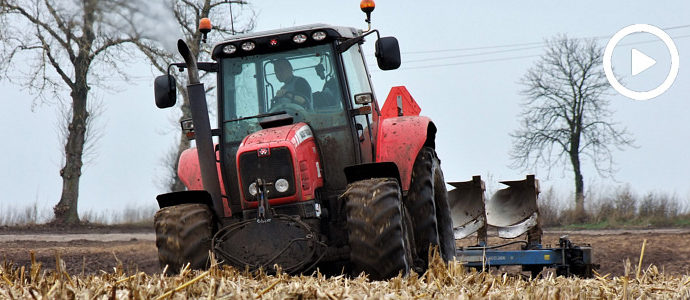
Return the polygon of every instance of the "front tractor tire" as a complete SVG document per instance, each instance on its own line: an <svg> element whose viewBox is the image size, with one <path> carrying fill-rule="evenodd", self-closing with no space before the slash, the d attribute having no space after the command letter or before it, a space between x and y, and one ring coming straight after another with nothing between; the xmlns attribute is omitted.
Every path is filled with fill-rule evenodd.
<svg viewBox="0 0 690 300"><path fill-rule="evenodd" d="M430 246L438 246L442 258L446 261L451 260L455 254L455 244L452 221L445 182L440 166L440 162L433 148L423 147L416 158L413 167L410 186L405 202L411 215L414 237L418 267L424 270L428 267L428 252Z"/></svg>
<svg viewBox="0 0 690 300"><path fill-rule="evenodd" d="M167 268L166 274L170 275L178 273L188 262L191 269L207 269L209 262L209 254L213 232L213 215L208 206L203 204L180 204L163 208L156 212L154 219L154 223L156 235L156 245L158 249L159 261L162 269Z"/></svg>
<svg viewBox="0 0 690 300"><path fill-rule="evenodd" d="M364 271L371 279L382 280L397 276L401 272L407 275L412 263L410 244L406 227L406 221L405 210L401 200L400 188L397 180L389 178L377 178L358 181L349 184L347 190L343 195L346 205L347 224L350 249L350 258L353 274L357 275Z"/></svg>

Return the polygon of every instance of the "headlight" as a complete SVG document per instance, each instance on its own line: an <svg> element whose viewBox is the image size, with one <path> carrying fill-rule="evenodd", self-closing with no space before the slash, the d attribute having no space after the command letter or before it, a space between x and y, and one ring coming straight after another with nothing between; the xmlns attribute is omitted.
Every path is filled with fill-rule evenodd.
<svg viewBox="0 0 690 300"><path fill-rule="evenodd" d="M244 42L241 46L242 50L246 51L250 51L254 49L255 47L255 43L251 42Z"/></svg>
<svg viewBox="0 0 690 300"><path fill-rule="evenodd" d="M222 50L225 54L234 54L232 53L236 52L236 47L233 45L227 45L223 47Z"/></svg>
<svg viewBox="0 0 690 300"><path fill-rule="evenodd" d="M320 41L325 39L327 35L325 32L321 31L317 31L312 34L312 38L317 41Z"/></svg>
<svg viewBox="0 0 690 300"><path fill-rule="evenodd" d="M258 192L257 191L257 186L255 182L251 184L250 184L248 189L250 194L253 196L256 196Z"/></svg>
<svg viewBox="0 0 690 300"><path fill-rule="evenodd" d="M293 36L293 42L300 44L306 41L307 39L307 35L303 34L295 34L297 35Z"/></svg>
<svg viewBox="0 0 690 300"><path fill-rule="evenodd" d="M287 191L289 187L289 185L288 180L280 178L282 179L278 179L275 183L275 187L277 191L282 193Z"/></svg>

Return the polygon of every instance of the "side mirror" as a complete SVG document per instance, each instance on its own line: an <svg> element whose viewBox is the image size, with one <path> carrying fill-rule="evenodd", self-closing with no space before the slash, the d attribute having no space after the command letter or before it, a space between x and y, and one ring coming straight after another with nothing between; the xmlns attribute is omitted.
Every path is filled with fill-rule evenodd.
<svg viewBox="0 0 690 300"><path fill-rule="evenodd" d="M356 94L354 97L355 103L361 105L366 105L371 103L373 98L373 94L371 93L359 93L361 94Z"/></svg>
<svg viewBox="0 0 690 300"><path fill-rule="evenodd" d="M176 82L175 78L171 75L162 75L155 78L154 85L155 103L158 108L166 108L174 106L176 102Z"/></svg>
<svg viewBox="0 0 690 300"><path fill-rule="evenodd" d="M378 65L381 70L392 70L396 69L400 66L401 62L399 45L397 39L394 37L382 37L377 40L375 46L375 56L376 56Z"/></svg>

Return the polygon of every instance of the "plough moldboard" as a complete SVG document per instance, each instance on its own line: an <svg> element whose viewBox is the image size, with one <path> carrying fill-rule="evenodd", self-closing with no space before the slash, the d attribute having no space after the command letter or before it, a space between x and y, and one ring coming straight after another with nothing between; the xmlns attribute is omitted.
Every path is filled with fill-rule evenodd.
<svg viewBox="0 0 690 300"><path fill-rule="evenodd" d="M573 244L566 236L560 237L557 247L542 246L542 230L540 225L537 201L539 191L539 182L534 175L527 175L526 179L517 181L501 181L507 187L496 192L487 200L485 196L485 185L480 176L473 176L472 180L464 182L449 182L455 189L448 192L456 240L467 238L476 233L477 241L475 246L463 247L456 250L456 259L469 267L480 269L505 266L522 266L523 271L530 271L535 278L544 268L555 268L557 275L587 277L591 277L593 269L598 266L593 263L592 248L588 245L579 246ZM496 245L488 245L487 240L488 229L496 229L498 238L513 239L525 235L525 240L511 241ZM521 245L520 250L504 250L504 248L517 244Z"/></svg>

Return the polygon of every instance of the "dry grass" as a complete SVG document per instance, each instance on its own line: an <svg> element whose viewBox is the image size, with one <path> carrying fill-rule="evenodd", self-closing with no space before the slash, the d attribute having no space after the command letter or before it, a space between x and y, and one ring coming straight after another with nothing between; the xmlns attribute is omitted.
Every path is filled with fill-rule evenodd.
<svg viewBox="0 0 690 300"><path fill-rule="evenodd" d="M7 264L0 266L0 298L13 299L153 299L169 298L174 299L401 299L592 299L662 298L667 299L686 299L690 297L690 276L667 276L661 273L653 266L635 276L611 277L606 275L591 279L578 279L549 276L535 280L503 274L478 273L474 271L466 271L460 264L451 264L447 267L435 257L428 272L422 275L400 276L387 281L370 281L364 276L353 278L345 276L325 277L318 273L311 276L291 276L280 272L276 275L257 274L251 275L228 267L220 268L214 267L204 272L183 270L179 276L147 275L143 273L127 274L120 268L115 268L114 272L88 276L72 276L59 270L64 269L64 263L58 263L58 270L44 271L36 262L27 270Z"/></svg>
<svg viewBox="0 0 690 300"><path fill-rule="evenodd" d="M80 211L80 220L85 223L103 225L119 225L123 224L134 225L153 224L153 217L158 207L154 204L147 205L128 205L116 210L105 209L97 211L93 210ZM48 207L39 207L38 203L34 203L23 207L6 205L0 206L0 226L21 226L43 224L50 222L53 218L52 208Z"/></svg>
<svg viewBox="0 0 690 300"><path fill-rule="evenodd" d="M25 206L21 208L13 207L8 205L4 205L0 206L0 226L5 225L33 225L39 223L44 219L42 211L39 211L38 205L35 203L32 205Z"/></svg>
<svg viewBox="0 0 690 300"><path fill-rule="evenodd" d="M83 222L87 222L93 224L111 225L122 224L128 224L132 225L141 224L153 224L153 217L158 208L156 205L148 205L136 206L130 205L117 210L111 210L107 209L96 212L91 210L81 213L80 218Z"/></svg>
<svg viewBox="0 0 690 300"><path fill-rule="evenodd" d="M641 195L634 192L628 184L609 191L589 191L585 198L587 218L584 224L579 224L575 220L571 201L567 200L570 195L560 195L551 188L540 194L538 201L542 225L552 227L580 225L594 229L599 228L623 228L628 227L632 228L663 227L686 227L690 225L690 210L688 206L690 199L684 200L673 194L661 192L651 192Z"/></svg>

